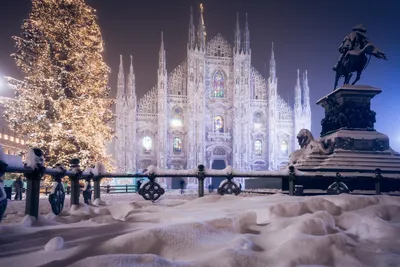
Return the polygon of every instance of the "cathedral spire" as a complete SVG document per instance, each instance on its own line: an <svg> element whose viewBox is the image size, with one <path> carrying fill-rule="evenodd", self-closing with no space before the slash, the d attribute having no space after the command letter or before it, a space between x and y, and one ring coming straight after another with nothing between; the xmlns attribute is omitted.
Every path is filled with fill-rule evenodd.
<svg viewBox="0 0 400 267"><path fill-rule="evenodd" d="M120 60L118 76L117 89L117 98L121 98L125 96L125 81L123 65L123 58L121 54L120 56Z"/></svg>
<svg viewBox="0 0 400 267"><path fill-rule="evenodd" d="M250 54L250 35L248 23L248 16L246 11L245 31L244 32L244 44L243 49L245 54Z"/></svg>
<svg viewBox="0 0 400 267"><path fill-rule="evenodd" d="M301 112L302 108L301 101L302 103L301 96L301 88L300 84L299 69L297 69L297 80L295 88L295 102L294 106L295 108L295 112Z"/></svg>
<svg viewBox="0 0 400 267"><path fill-rule="evenodd" d="M133 66L133 58L131 54L130 56L130 66L128 78L127 87L127 94L130 98L131 97L135 98L136 94L135 89L135 78Z"/></svg>
<svg viewBox="0 0 400 267"><path fill-rule="evenodd" d="M240 53L241 47L241 36L239 22L239 12L237 12L236 26L235 33L235 45L234 50L235 48L235 53Z"/></svg>
<svg viewBox="0 0 400 267"><path fill-rule="evenodd" d="M305 113L306 118L310 117L311 120L311 115L310 98L310 94L308 82L307 69L303 74L303 109Z"/></svg>
<svg viewBox="0 0 400 267"><path fill-rule="evenodd" d="M161 44L159 54L159 74L166 74L166 54L164 46L163 36L163 32L161 32Z"/></svg>
<svg viewBox="0 0 400 267"><path fill-rule="evenodd" d="M274 53L274 43L272 42L271 56L270 61L270 78L273 80L277 79L276 78L276 65Z"/></svg>
<svg viewBox="0 0 400 267"><path fill-rule="evenodd" d="M199 50L203 50L205 49L206 31L204 21L204 8L203 4L200 4L200 14L198 30L198 46Z"/></svg>
<svg viewBox="0 0 400 267"><path fill-rule="evenodd" d="M193 20L193 7L191 7L190 10L190 16L189 31L188 48L190 49L194 49L196 44L195 41L195 28Z"/></svg>

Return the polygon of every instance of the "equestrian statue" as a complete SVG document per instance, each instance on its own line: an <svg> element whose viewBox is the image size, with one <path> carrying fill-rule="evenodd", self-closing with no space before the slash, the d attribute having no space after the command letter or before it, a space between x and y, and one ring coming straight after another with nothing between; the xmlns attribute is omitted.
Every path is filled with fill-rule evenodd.
<svg viewBox="0 0 400 267"><path fill-rule="evenodd" d="M381 59L387 60L385 53L379 50L374 44L370 42L366 35L366 30L362 24L354 27L351 33L345 37L342 43L339 48L340 55L337 64L332 68L336 73L334 88L334 90L337 88L338 82L341 77L344 77L344 84L349 84L353 72L356 72L357 75L355 79L352 83L353 86L360 79L362 71L366 68L372 56Z"/></svg>

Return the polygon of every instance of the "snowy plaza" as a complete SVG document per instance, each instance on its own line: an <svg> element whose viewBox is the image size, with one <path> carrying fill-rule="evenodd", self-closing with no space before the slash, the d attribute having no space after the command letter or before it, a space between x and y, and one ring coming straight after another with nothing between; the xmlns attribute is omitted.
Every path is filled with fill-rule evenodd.
<svg viewBox="0 0 400 267"><path fill-rule="evenodd" d="M90 206L84 205L78 209L67 207L60 217L52 214L47 199L41 198L39 220L33 223L29 217L24 217L24 202L11 201L4 224L0 228L0 266L70 266L76 267L96 266L100 267L117 266L121 267L136 266L216 266L259 267L326 266L350 266L355 267L400 266L398 242L400 235L400 197L380 196L353 196L349 195L308 197L296 197L279 194L264 196L245 195L231 196L207 195L201 199L189 192L182 197L176 193L168 193L155 203L145 201L137 194L105 195L102 200ZM22 224L6 224L20 220Z"/></svg>
<svg viewBox="0 0 400 267"><path fill-rule="evenodd" d="M398 31L400 3L395 1L368 5L363 0L309 1L282 0L260 1L176 1L154 0L145 1L107 0L2 0L0 7L0 267L400 267L400 117L395 110L400 102L399 85L400 60Z"/></svg>

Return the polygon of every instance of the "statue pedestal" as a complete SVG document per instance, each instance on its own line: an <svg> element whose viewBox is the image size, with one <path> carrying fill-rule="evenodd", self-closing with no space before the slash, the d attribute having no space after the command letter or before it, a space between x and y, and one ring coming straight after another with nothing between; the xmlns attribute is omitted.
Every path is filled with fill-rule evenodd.
<svg viewBox="0 0 400 267"><path fill-rule="evenodd" d="M400 174L400 154L394 151L390 148L389 139L385 134L377 132L374 128L375 118L375 112L370 109L371 99L378 94L381 93L381 89L361 85L355 86L347 85L339 88L319 100L317 103L325 108L325 117L321 122L322 128L320 140L314 140L305 147L293 153L293 165L300 170L304 171L319 172L334 174L337 172L355 175L367 172L373 173L377 167L384 171L392 172L395 176Z"/></svg>
<svg viewBox="0 0 400 267"><path fill-rule="evenodd" d="M371 99L383 90L374 87L359 85L355 86L347 85L339 88L319 100L317 104L321 105L325 110L325 117L321 122L322 128L321 137L340 129L361 130L374 130L375 116L375 112L370 109L371 103Z"/></svg>

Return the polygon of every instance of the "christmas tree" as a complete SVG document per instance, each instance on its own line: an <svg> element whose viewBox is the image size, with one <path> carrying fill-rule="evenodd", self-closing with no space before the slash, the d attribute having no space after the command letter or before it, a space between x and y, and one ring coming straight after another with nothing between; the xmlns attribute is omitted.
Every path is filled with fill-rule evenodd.
<svg viewBox="0 0 400 267"><path fill-rule="evenodd" d="M111 108L113 101L109 98L108 77L110 70L102 59L103 42L95 11L82 0L32 0L32 10L28 19L23 22L21 36L12 38L16 41L16 52L12 55L15 59L17 65L24 74L23 80L7 77L9 83L16 91L16 100L5 104L6 108L5 117L14 131L20 135L28 136L27 144L31 147L37 147L44 150L47 166L52 166L58 163L68 165L71 158L80 158L82 167L91 165L98 161L103 162L106 166L110 166L110 158L106 151L106 142L112 139L113 132L109 124L113 119Z"/></svg>

